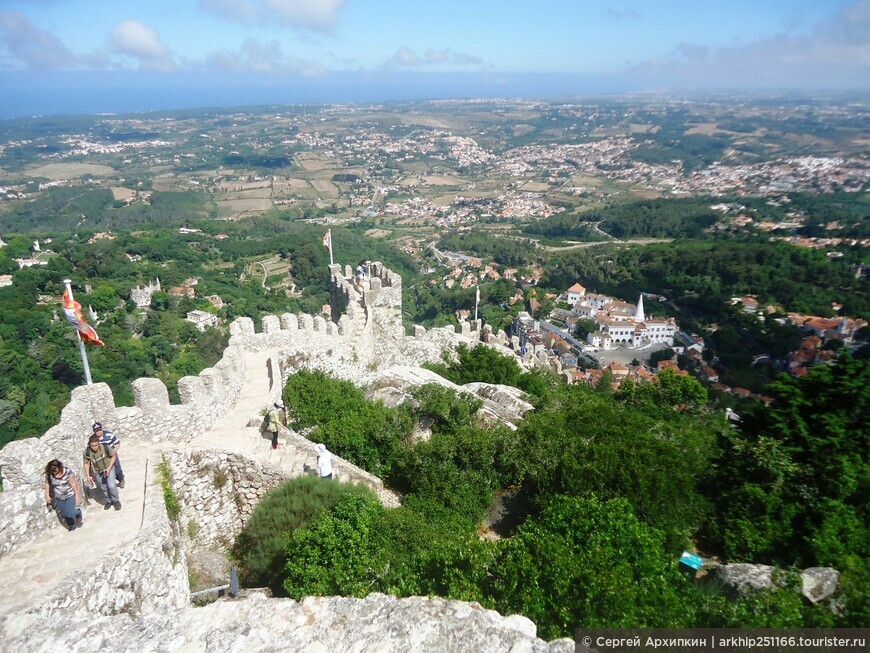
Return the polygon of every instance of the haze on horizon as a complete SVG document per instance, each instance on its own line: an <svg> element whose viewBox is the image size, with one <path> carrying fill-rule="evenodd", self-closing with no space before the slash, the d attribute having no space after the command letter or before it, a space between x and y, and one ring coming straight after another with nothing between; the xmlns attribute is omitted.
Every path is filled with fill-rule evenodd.
<svg viewBox="0 0 870 653"><path fill-rule="evenodd" d="M575 0L541 0L537 2L432 0L403 4L382 0L160 0L148 2L80 0L4 0L0 8L0 81L5 89L0 118L40 114L118 112L195 107L285 103L363 102L414 99L490 97L559 97L612 93L722 91L867 91L870 87L870 0L732 0L715 4L687 0L579 2Z"/></svg>

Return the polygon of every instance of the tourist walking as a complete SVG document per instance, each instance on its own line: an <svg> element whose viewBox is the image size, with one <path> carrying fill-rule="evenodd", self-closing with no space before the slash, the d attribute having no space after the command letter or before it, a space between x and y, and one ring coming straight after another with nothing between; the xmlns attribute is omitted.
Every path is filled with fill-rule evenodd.
<svg viewBox="0 0 870 653"><path fill-rule="evenodd" d="M315 450L317 454L317 468L320 478L327 480L332 480L333 476L332 454L327 450L324 444L320 443L315 446Z"/></svg>
<svg viewBox="0 0 870 653"><path fill-rule="evenodd" d="M107 429L99 422L93 423L93 433L99 436L101 444L105 444L114 449L115 457L115 475L118 487L125 488L125 477L123 472L119 455L120 443L118 438L112 431Z"/></svg>
<svg viewBox="0 0 870 653"><path fill-rule="evenodd" d="M81 500L80 488L75 476L70 469L65 467L60 460L54 459L47 464L45 472L45 497L46 505L55 509L65 522L68 530L72 531L83 525L83 516L80 508Z"/></svg>
<svg viewBox="0 0 870 653"><path fill-rule="evenodd" d="M280 427L286 425L286 420L284 412L284 402L281 400L276 400L267 415L267 430L272 433L271 443L272 449L278 449L278 434Z"/></svg>
<svg viewBox="0 0 870 653"><path fill-rule="evenodd" d="M113 508L120 511L121 507L115 473L115 454L113 449L107 445L101 444L99 435L94 434L89 439L83 457L84 477L90 484L99 489L104 501L104 511Z"/></svg>

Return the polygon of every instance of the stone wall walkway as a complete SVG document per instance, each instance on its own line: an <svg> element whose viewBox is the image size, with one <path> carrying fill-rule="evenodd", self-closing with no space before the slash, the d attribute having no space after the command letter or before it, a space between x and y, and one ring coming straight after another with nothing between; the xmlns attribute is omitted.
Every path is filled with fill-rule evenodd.
<svg viewBox="0 0 870 653"><path fill-rule="evenodd" d="M149 456L164 449L212 448L238 452L262 460L268 460L273 455L269 441L263 437L258 428L247 427L249 420L265 406L269 396L270 379L267 365L271 352L246 353L247 369L245 383L233 407L207 432L188 443L146 443L122 439L120 455L126 478L126 488L119 490L123 509L106 511L93 498L83 507L84 523L82 528L69 532L59 523L56 529L0 558L0 614L38 605L40 598L57 588L72 574L90 574L101 556L111 556L133 541L142 524L146 476L156 474L156 469L148 469ZM70 466L81 480L81 461L70 461ZM292 465L292 461L271 460L272 464Z"/></svg>

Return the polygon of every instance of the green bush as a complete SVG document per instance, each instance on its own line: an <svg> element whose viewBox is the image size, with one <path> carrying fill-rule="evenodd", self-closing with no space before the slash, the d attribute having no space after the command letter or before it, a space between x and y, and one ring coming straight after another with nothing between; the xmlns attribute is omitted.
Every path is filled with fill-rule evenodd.
<svg viewBox="0 0 870 653"><path fill-rule="evenodd" d="M391 484L404 492L430 498L455 511L465 518L477 523L490 503L494 492L499 487L500 475L496 458L498 450L497 440L493 432L475 428L463 428L458 430L435 433L430 440L402 447L396 459L393 473L389 479Z"/></svg>
<svg viewBox="0 0 870 653"><path fill-rule="evenodd" d="M287 539L285 555L285 577L283 587L287 595L297 600L310 595L322 596L337 595L363 597L371 591L379 575L390 567L383 552L376 547L373 532L375 521L386 510L373 495L347 493L333 507L318 516L306 527L295 530Z"/></svg>
<svg viewBox="0 0 870 653"><path fill-rule="evenodd" d="M363 391L350 382L333 378L321 371L312 371L301 369L289 378L285 387L284 396L293 419L294 427L305 428L321 425L348 413L357 412L367 403Z"/></svg>
<svg viewBox="0 0 870 653"><path fill-rule="evenodd" d="M309 524L319 515L335 505L344 497L350 495L374 500L372 491L363 486L324 481L318 478L307 476L290 480L275 488L263 497L239 535L232 550L232 555L237 562L242 583L249 587L267 586L279 594L283 594L281 582L283 568L286 562L285 546L292 532Z"/></svg>
<svg viewBox="0 0 870 653"><path fill-rule="evenodd" d="M476 416L477 412L483 404L482 400L478 399L467 394L457 394L451 390L437 384L427 384L411 390L411 394L419 403L414 412L418 419L427 418L432 421L433 431L444 430L454 430L459 427L472 426L477 423Z"/></svg>
<svg viewBox="0 0 870 653"><path fill-rule="evenodd" d="M540 637L546 639L567 636L577 627L677 627L685 625L685 608L680 598L680 576L674 560L668 561L661 533L637 520L625 499L602 501L593 496L587 498L557 497L539 517L524 524L513 538L501 542L486 585L487 603L504 614L521 613L536 622Z"/></svg>

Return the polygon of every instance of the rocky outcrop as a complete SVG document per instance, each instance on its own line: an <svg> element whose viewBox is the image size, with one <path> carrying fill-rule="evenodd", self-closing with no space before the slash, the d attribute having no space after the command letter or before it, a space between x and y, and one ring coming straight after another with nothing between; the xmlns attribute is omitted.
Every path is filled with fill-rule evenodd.
<svg viewBox="0 0 870 653"><path fill-rule="evenodd" d="M511 386L483 383L470 383L462 386L466 390L473 393L485 401L485 407L494 417L503 422L515 425L522 419L526 412L535 408L526 400L530 397L524 392Z"/></svg>
<svg viewBox="0 0 870 653"><path fill-rule="evenodd" d="M715 568L714 575L715 579L728 591L732 593L748 593L749 591L772 590L778 587L773 580L774 567L769 565L760 565L745 563L732 563Z"/></svg>
<svg viewBox="0 0 870 653"><path fill-rule="evenodd" d="M199 651L242 650L250 652L325 653L336 651L368 651L395 652L420 651L494 653L567 653L575 651L573 640L563 639L548 643L537 638L535 624L522 616L503 616L478 604L432 598L414 597L402 599L375 593L363 599L335 597L307 598L299 602L288 599L269 599L259 593L243 599L218 601L205 607L156 611L140 618L127 614L108 617L59 613L47 621L33 614L0 616L0 630L6 651L57 650L88 653L104 649L119 653L138 653L142 651Z"/></svg>
<svg viewBox="0 0 870 653"><path fill-rule="evenodd" d="M713 573L713 579L721 585L725 591L734 596L760 590L776 590L793 584L797 586L799 581L801 593L813 603L819 602L831 597L838 589L839 572L835 569L827 567L815 567L806 569L799 573L786 570L779 570L773 566L744 563L734 563L716 567Z"/></svg>
<svg viewBox="0 0 870 653"><path fill-rule="evenodd" d="M527 394L510 386L482 383L471 383L460 386L425 368L395 365L380 371L369 381L367 398L374 400L383 400L390 405L398 405L411 399L411 389L428 384L435 384L459 394L473 395L484 403L480 410L481 416L485 419L498 422L514 428L525 413L534 407L526 401Z"/></svg>

